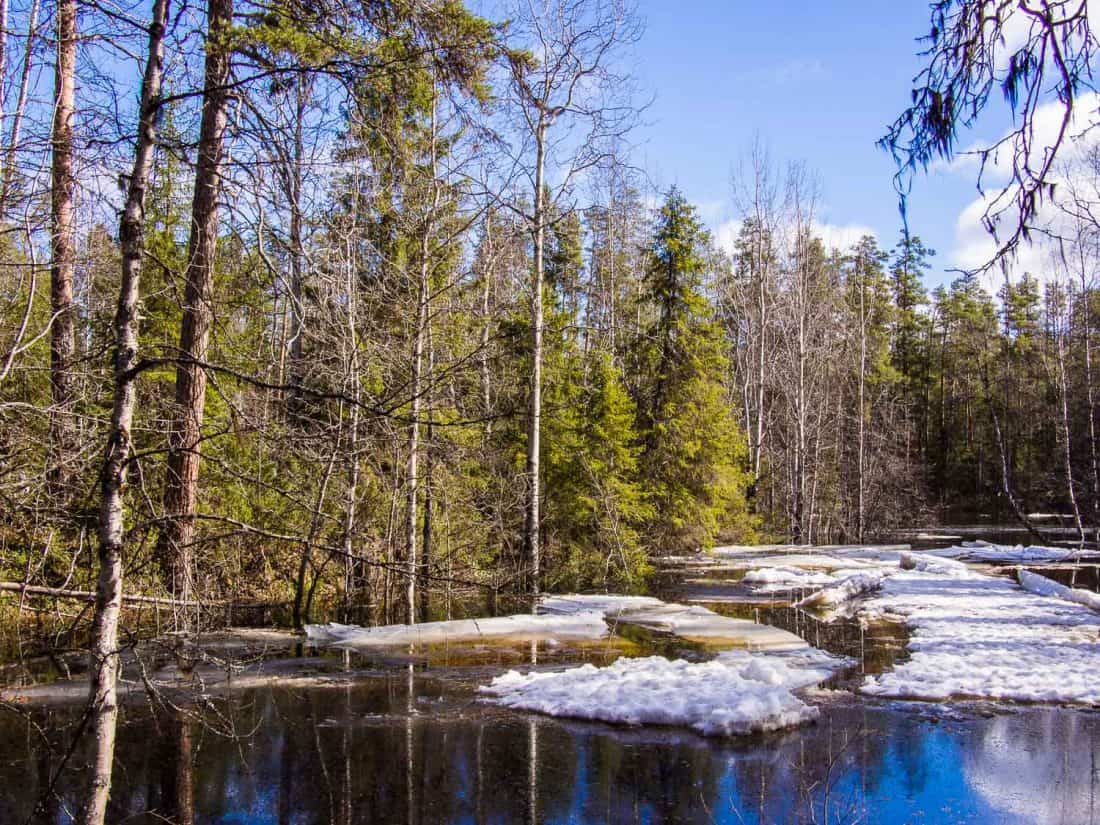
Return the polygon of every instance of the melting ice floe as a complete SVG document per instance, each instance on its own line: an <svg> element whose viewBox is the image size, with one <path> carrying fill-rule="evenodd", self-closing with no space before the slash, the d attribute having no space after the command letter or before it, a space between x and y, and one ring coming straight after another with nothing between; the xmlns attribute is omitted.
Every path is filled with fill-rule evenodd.
<svg viewBox="0 0 1100 825"><path fill-rule="evenodd" d="M971 543L966 546L927 553L898 552L893 562L880 553L875 571L851 570L822 573L820 564L789 576L778 567L752 569L743 580L762 591L774 586L777 579L829 580L821 590L799 603L803 606L834 608L847 605L847 616L856 611L863 623L884 620L901 621L910 630L909 659L896 665L893 671L866 679L862 692L887 697L939 700L966 697L1022 701L1100 703L1100 617L1100 595L1071 589L1022 570L1022 588L1007 578L979 573L955 557L978 561L1047 560L1066 557L1064 549L1011 547ZM744 559L745 567L757 564L759 559Z"/></svg>
<svg viewBox="0 0 1100 825"><path fill-rule="evenodd" d="M1077 604L1028 592L1007 578L984 575L953 561L914 554L907 558L907 567L884 580L882 590L862 607L861 618L893 617L904 621L910 632L909 659L896 665L893 671L866 680L862 692L880 696L942 700L952 696L1027 701L1100 703L1100 615Z"/></svg>
<svg viewBox="0 0 1100 825"><path fill-rule="evenodd" d="M884 570L866 572L860 571L842 577L838 575L834 582L798 602L796 607L831 608L881 588L888 572Z"/></svg>
<svg viewBox="0 0 1100 825"><path fill-rule="evenodd" d="M409 625L405 624L371 627L338 624L308 625L304 628L308 638L316 644L349 647L370 647L396 645L473 641L485 638L507 638L515 640L560 639L578 640L599 639L607 635L608 627L601 611L582 611L571 615L515 615L489 618L446 621Z"/></svg>
<svg viewBox="0 0 1100 825"><path fill-rule="evenodd" d="M369 628L339 624L309 625L305 628L308 638L317 644L346 647L367 647L473 641L495 638L510 640L558 639L572 640L605 638L613 626L631 625L655 632L678 636L685 640L755 649L801 649L807 644L794 634L769 626L719 615L703 607L667 603L651 597L570 595L547 597L541 601L537 615L525 614L482 619L468 619L408 625L403 624Z"/></svg>
<svg viewBox="0 0 1100 825"><path fill-rule="evenodd" d="M817 709L798 698L792 691L823 682L842 661L808 648L797 652L750 653L743 651L726 651L712 661L695 663L658 657L620 659L603 669L588 665L557 672L508 672L481 689L493 701L506 706L558 716L634 725L649 724L686 726L706 735L739 735L791 727L816 718Z"/></svg>
<svg viewBox="0 0 1100 825"><path fill-rule="evenodd" d="M929 555L973 562L1008 563L1042 563L1072 561L1077 558L1096 558L1097 553L1089 551L1082 552L1076 549L1033 546L992 544L984 541L971 541L953 547L924 551Z"/></svg>
<svg viewBox="0 0 1100 825"><path fill-rule="evenodd" d="M305 628L310 639L320 644L359 647L502 638L603 638L616 625L631 625L685 639L740 649L722 651L712 662L690 662L657 657L621 659L602 669L589 664L554 672L508 672L481 689L488 700L512 707L560 716L630 724L663 724L689 727L708 735L744 734L788 727L816 718L817 711L792 692L824 681L843 661L809 648L801 638L780 629L726 617L701 607L667 603L648 597L587 596L550 596L540 602L540 614L371 628L342 625L312 625Z"/></svg>
<svg viewBox="0 0 1100 825"><path fill-rule="evenodd" d="M1024 570L1019 570L1018 579L1021 586L1027 590L1039 595L1057 598L1081 604L1095 611L1100 611L1100 594L1076 588L1070 588L1041 575Z"/></svg>
<svg viewBox="0 0 1100 825"><path fill-rule="evenodd" d="M807 570L796 567L784 567L768 567L753 569L747 572L742 579L743 583L756 586L757 592L772 592L832 584L835 580L834 576L827 573Z"/></svg>

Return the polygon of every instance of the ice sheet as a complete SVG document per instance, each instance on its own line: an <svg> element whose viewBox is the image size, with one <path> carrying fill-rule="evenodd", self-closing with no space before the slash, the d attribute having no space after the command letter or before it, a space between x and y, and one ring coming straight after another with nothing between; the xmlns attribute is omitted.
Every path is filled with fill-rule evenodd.
<svg viewBox="0 0 1100 825"><path fill-rule="evenodd" d="M1018 579L1022 587L1029 591L1038 595L1053 597L1080 604L1096 611L1100 611L1100 594L1080 589L1067 587L1046 577L1021 569L1018 574Z"/></svg>
<svg viewBox="0 0 1100 825"><path fill-rule="evenodd" d="M856 572L838 579L833 583L797 602L796 606L802 608L831 608L880 589L890 572L883 570Z"/></svg>
<svg viewBox="0 0 1100 825"><path fill-rule="evenodd" d="M1001 545L980 541L964 542L957 546L926 551L928 555L973 562L1004 563L1035 563L1071 561L1079 557L1095 557L1096 553L1086 552L1082 553L1072 548L1060 548L1037 546L1011 545Z"/></svg>
<svg viewBox="0 0 1100 825"><path fill-rule="evenodd" d="M909 626L909 659L896 665L893 671L867 679L861 690L872 695L938 700L963 697L1042 702L1100 703L1100 682L1094 675L1100 671L1100 615L1080 605L1027 592L1007 578L986 575L954 565L942 566L943 561L921 554L912 554L917 569L901 571L885 580L881 592L866 603L860 617L894 617Z"/></svg>
<svg viewBox="0 0 1100 825"><path fill-rule="evenodd" d="M619 623L633 625L653 631L675 635L690 641L744 647L751 649L799 649L807 647L806 642L790 632L767 625L720 615L702 606L671 603L663 603L658 607L641 609L617 614L612 620Z"/></svg>
<svg viewBox="0 0 1100 825"><path fill-rule="evenodd" d="M816 718L817 709L798 698L792 691L819 683L830 675L837 660L802 654L727 652L711 662L695 663L654 657L619 660L604 669L588 665L557 672L505 673L481 689L491 700L507 706L551 715L633 725L673 725L689 727L705 735L738 735L788 728Z"/></svg>
<svg viewBox="0 0 1100 825"><path fill-rule="evenodd" d="M304 628L309 639L318 644L335 646L360 647L470 641L488 637L519 639L599 639L609 634L602 610L579 611L569 615L532 615L526 614L489 618L446 621L409 625L402 624L367 628L343 624L308 625Z"/></svg>
<svg viewBox="0 0 1100 825"><path fill-rule="evenodd" d="M633 625L653 631L680 636L686 640L757 649L794 649L806 647L806 643L795 635L783 630L741 619L724 617L704 607L667 603L650 596L575 595L547 596L541 600L538 615L525 614L483 619L468 619L408 625L404 624L369 628L340 624L308 625L305 629L310 640L321 645L357 647L472 641L488 638L515 639L599 639L608 635L612 625Z"/></svg>

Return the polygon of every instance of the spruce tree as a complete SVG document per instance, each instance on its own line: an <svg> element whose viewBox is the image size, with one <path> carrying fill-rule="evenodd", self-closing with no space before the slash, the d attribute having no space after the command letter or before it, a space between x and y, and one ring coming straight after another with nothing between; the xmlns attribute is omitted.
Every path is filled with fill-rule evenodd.
<svg viewBox="0 0 1100 825"><path fill-rule="evenodd" d="M638 452L634 404L609 353L598 350L584 351L578 330L579 292L584 266L581 224L575 211L554 218L548 233L545 276L548 289L544 295L546 332L544 360L544 434L541 449L545 478L545 564L548 582L555 590L597 587L637 588L648 569L641 537L641 526L651 513L638 480Z"/></svg>
<svg viewBox="0 0 1100 825"><path fill-rule="evenodd" d="M907 405L913 407L927 392L927 383L929 375L928 354L926 350L928 318L920 309L928 304L927 292L922 283L922 278L931 265L930 259L936 253L924 245L919 237L905 234L895 247L890 273L891 287L895 309L891 353L894 366L902 377Z"/></svg>
<svg viewBox="0 0 1100 825"><path fill-rule="evenodd" d="M639 403L642 441L641 475L654 508L649 537L652 547L662 553L705 547L720 534L744 535L752 531L744 496L747 481L745 440L729 405L724 381L730 370L724 337L713 306L703 294L710 234L703 228L696 212L676 188L669 191L660 210L650 248L642 311L651 319L637 348L643 370Z"/></svg>

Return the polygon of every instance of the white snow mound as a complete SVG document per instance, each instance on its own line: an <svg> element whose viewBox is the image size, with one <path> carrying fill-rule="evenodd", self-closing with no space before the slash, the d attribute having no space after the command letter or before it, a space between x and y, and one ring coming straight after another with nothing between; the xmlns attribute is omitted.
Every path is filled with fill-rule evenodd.
<svg viewBox="0 0 1100 825"><path fill-rule="evenodd" d="M1022 588L1039 595L1057 598L1083 605L1093 610L1100 611L1100 594L1085 590L1068 587L1041 575L1021 569L1018 573L1018 579Z"/></svg>
<svg viewBox="0 0 1100 825"><path fill-rule="evenodd" d="M926 555L972 562L1028 564L1071 561L1080 556L1086 557L1095 556L1092 552L1081 552L1075 549L1017 545L1000 545L982 541L969 541L956 546L925 551Z"/></svg>
<svg viewBox="0 0 1100 825"><path fill-rule="evenodd" d="M881 591L864 605L860 618L890 617L903 621L909 629L909 659L896 665L892 671L867 679L861 689L865 694L939 701L951 698L977 698L1019 701L1100 704L1100 615L1081 605L1028 592L1007 578L986 575L921 554L911 554L913 569L900 571L884 580Z"/></svg>
<svg viewBox="0 0 1100 825"><path fill-rule="evenodd" d="M712 661L697 663L653 657L619 660L602 669L589 664L557 672L506 673L480 689L493 701L509 707L557 716L633 725L672 725L689 727L705 735L740 735L788 728L816 718L817 709L803 702L791 691L817 684L828 677L839 661L820 655L770 653L752 654L738 651L725 653Z"/></svg>

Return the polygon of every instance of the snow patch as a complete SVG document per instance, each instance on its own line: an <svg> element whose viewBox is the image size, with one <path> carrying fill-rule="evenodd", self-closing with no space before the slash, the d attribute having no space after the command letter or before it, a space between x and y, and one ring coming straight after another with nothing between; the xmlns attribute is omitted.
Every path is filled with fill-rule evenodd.
<svg viewBox="0 0 1100 825"><path fill-rule="evenodd" d="M1100 704L1100 681L1094 677L1100 670L1100 615L1082 606L1028 592L1006 578L981 574L956 563L942 567L944 560L922 554L910 554L915 566L885 579L880 593L864 605L861 618L886 617L903 621L909 629L909 659L895 666L894 670L866 680L860 691L872 695L937 701L961 697L1040 702L1066 702Z"/></svg>
<svg viewBox="0 0 1100 825"><path fill-rule="evenodd" d="M1039 595L1057 598L1083 605L1093 610L1100 611L1100 594L1089 591L1067 587L1046 577L1021 569L1018 573L1018 579L1021 586L1031 592Z"/></svg>
<svg viewBox="0 0 1100 825"><path fill-rule="evenodd" d="M1069 561L1082 557L1096 556L1096 554L1072 549L1035 546L993 544L983 541L971 541L953 547L924 551L927 555L973 562L1002 563L1035 563Z"/></svg>
<svg viewBox="0 0 1100 825"><path fill-rule="evenodd" d="M818 710L800 700L792 691L817 684L826 679L840 662L821 655L753 654L733 650L710 662L697 663L653 657L619 660L601 669L589 664L559 672L506 673L480 689L492 701L513 708L559 716L633 725L672 725L689 727L705 735L741 735L793 727L815 718Z"/></svg>

